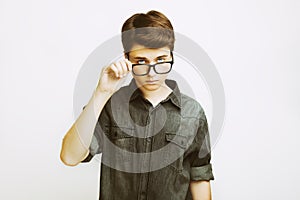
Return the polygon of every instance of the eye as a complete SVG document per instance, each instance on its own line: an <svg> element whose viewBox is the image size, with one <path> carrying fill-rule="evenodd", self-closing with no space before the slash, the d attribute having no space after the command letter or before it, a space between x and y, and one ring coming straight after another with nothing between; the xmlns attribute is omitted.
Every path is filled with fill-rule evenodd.
<svg viewBox="0 0 300 200"><path fill-rule="evenodd" d="M145 64L145 60L138 60L137 63L140 64Z"/></svg>
<svg viewBox="0 0 300 200"><path fill-rule="evenodd" d="M158 57L157 62L164 62L164 58L159 58Z"/></svg>

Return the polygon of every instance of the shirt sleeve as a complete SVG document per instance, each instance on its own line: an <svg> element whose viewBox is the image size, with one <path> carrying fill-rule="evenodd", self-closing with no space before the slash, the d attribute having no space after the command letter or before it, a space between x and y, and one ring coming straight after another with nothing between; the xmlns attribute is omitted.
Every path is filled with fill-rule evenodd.
<svg viewBox="0 0 300 200"><path fill-rule="evenodd" d="M212 164L210 163L211 159L211 152L210 139L207 120L204 111L202 111L201 116L199 120L199 126L194 140L191 146L192 151L189 155L190 167L191 165L190 172L190 176L191 180L197 181L200 180L214 180L214 178L212 170Z"/></svg>
<svg viewBox="0 0 300 200"><path fill-rule="evenodd" d="M105 132L109 122L109 118L106 111L106 106L104 106L97 121L93 134L91 143L89 147L89 153L87 157L83 160L81 162L83 163L91 161L92 158L97 154L99 154L103 152L103 147L104 135L103 135ZM84 109L86 105L82 108Z"/></svg>

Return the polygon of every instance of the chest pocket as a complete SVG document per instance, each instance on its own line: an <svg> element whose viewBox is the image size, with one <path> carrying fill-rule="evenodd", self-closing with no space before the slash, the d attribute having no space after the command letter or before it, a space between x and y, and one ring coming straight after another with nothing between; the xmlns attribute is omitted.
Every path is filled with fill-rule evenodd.
<svg viewBox="0 0 300 200"><path fill-rule="evenodd" d="M134 130L133 128L129 127L121 127L113 126L111 127L110 128L110 139L112 143L123 150L129 151L133 152L134 148L134 144L135 137L133 136Z"/></svg>
<svg viewBox="0 0 300 200"><path fill-rule="evenodd" d="M167 132L166 131L165 136L166 145L170 145L170 149L169 147L168 152L169 157L167 161L168 162L170 163L170 167L174 169L177 172L181 172L183 169L183 154L187 147L187 136L181 135L179 135L174 132ZM175 158L176 160L172 162Z"/></svg>

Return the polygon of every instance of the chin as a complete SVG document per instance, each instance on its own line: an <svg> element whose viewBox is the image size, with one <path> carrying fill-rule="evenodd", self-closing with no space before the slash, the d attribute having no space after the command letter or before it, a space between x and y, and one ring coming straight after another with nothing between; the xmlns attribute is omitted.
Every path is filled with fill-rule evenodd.
<svg viewBox="0 0 300 200"><path fill-rule="evenodd" d="M157 84L153 85L146 84L142 86L144 87L142 88L144 88L149 91L153 91L159 89L160 87L161 86Z"/></svg>

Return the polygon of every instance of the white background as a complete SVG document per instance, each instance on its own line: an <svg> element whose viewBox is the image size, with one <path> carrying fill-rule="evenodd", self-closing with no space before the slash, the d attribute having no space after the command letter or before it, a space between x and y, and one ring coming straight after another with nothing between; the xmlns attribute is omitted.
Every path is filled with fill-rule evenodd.
<svg viewBox="0 0 300 200"><path fill-rule="evenodd" d="M27 0L29 1L0 0L0 73L1 107L0 146L1 154L0 187L0 199L11 200L19 199L28 200L96 200L98 195L99 167L96 161L74 167L65 167L59 159L62 138L74 121L73 106L73 92L77 74L88 55L101 43L120 32L122 23L134 13L156 9L162 12L172 21L175 31L184 34L199 44L208 54L216 65L224 85L226 97L226 119L221 138L214 147L212 160L215 179L212 183L213 200L263 200L267 199L278 200L286 199L295 200L300 199L299 184L300 174L298 170L300 158L297 154L299 142L300 100L299 68L300 3L296 0L269 0L187 1L129 1L61 1L55 0L49 1Z"/></svg>

